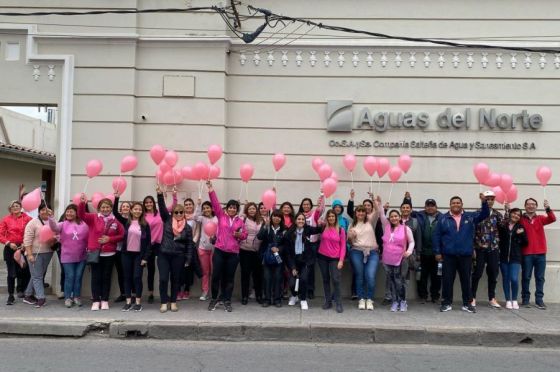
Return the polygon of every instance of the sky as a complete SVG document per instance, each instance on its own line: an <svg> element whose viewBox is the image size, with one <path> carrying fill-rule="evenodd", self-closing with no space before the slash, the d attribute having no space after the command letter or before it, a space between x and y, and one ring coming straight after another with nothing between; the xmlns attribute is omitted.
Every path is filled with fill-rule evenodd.
<svg viewBox="0 0 560 372"><path fill-rule="evenodd" d="M46 113L44 108L41 108L41 112L38 112L38 110L37 106L2 106L2 107L34 118L39 119L46 121L47 119L47 113Z"/></svg>

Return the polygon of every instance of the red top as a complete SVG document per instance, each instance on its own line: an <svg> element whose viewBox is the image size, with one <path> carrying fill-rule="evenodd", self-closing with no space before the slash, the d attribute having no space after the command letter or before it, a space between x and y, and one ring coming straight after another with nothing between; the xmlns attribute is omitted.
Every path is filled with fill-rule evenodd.
<svg viewBox="0 0 560 372"><path fill-rule="evenodd" d="M528 240L528 245L522 248L522 255L543 254L547 254L547 249L546 236L544 230L544 226L552 223L556 221L555 215L552 210L548 210L547 215L536 215L532 218L530 218L525 214L522 216L520 221L526 232Z"/></svg>
<svg viewBox="0 0 560 372"><path fill-rule="evenodd" d="M86 213L86 207L85 203L81 202L78 208L78 217L88 225L89 229L88 244L87 243L88 250L92 251L100 249L102 253L109 253L116 252L117 243L123 240L124 236L124 227L111 215L105 222L105 217L97 213ZM106 235L109 237L109 241L102 245L97 241L102 235Z"/></svg>
<svg viewBox="0 0 560 372"><path fill-rule="evenodd" d="M26 225L32 218L24 213L22 213L17 217L11 214L8 215L3 218L0 223L0 243L5 244L8 242L13 243L20 246L23 242L24 233Z"/></svg>

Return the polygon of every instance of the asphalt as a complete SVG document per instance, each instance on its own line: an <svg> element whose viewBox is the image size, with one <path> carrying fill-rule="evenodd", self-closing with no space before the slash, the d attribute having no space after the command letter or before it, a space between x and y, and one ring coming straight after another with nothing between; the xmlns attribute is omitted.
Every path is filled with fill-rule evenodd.
<svg viewBox="0 0 560 372"><path fill-rule="evenodd" d="M451 312L440 313L438 305L410 302L408 313L391 313L387 306L376 305L374 312L357 310L357 302L348 300L344 302L344 313L321 309L322 299L317 298L311 301L309 311L301 311L299 306L291 307L287 306L263 308L253 301L244 306L237 302L233 302L233 313L226 313L222 306L212 312L207 310L207 303L194 299L179 302L179 312L160 314L158 304L145 304L142 312L121 312L121 304L111 304L110 310L94 312L89 310L89 302L82 308L64 308L63 301L49 296L46 307L40 309L18 302L12 306L6 306L2 295L0 307L0 336L38 336L71 337L100 336L115 338L148 338L170 340L211 341L264 341L360 344L428 344L433 345L560 348L560 304L551 304L547 310L523 308L518 311L490 309L485 303L479 303L477 314L470 314L462 311L456 305Z"/></svg>

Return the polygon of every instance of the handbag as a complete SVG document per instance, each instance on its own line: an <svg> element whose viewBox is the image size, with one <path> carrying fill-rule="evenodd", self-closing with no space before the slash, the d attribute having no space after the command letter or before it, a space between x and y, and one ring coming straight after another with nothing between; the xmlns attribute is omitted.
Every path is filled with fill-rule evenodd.
<svg viewBox="0 0 560 372"><path fill-rule="evenodd" d="M19 249L14 252L14 260L22 269L25 268L25 267L27 263L23 254L22 253L21 249Z"/></svg>
<svg viewBox="0 0 560 372"><path fill-rule="evenodd" d="M101 253L101 249L99 249L92 251L88 250L87 252L86 263L89 264L95 264L99 263L100 253Z"/></svg>

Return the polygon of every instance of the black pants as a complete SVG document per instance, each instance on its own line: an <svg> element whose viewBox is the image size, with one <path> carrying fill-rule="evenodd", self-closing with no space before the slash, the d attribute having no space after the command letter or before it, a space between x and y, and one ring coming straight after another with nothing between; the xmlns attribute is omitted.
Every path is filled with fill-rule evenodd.
<svg viewBox="0 0 560 372"><path fill-rule="evenodd" d="M472 277L472 297L476 299L476 294L479 282L483 274L485 265L488 279L488 299L491 300L495 298L495 292L499 270L499 250L481 249L476 251L476 259L474 271Z"/></svg>
<svg viewBox="0 0 560 372"><path fill-rule="evenodd" d="M194 274L193 267L192 263L190 266L186 267L183 268L182 272L181 283L181 287L183 287L186 292L190 292L190 287L193 285L194 281ZM194 258L192 261L193 265L194 264ZM196 252L193 254L197 254Z"/></svg>
<svg viewBox="0 0 560 372"><path fill-rule="evenodd" d="M301 301L305 301L307 299L308 285L310 269L311 265L307 265L305 262L301 262L295 261L295 269L297 270L298 274L297 278L299 278L298 292L295 291L295 279L291 289L292 296L298 295Z"/></svg>
<svg viewBox="0 0 560 372"><path fill-rule="evenodd" d="M436 260L434 255L421 255L421 277L417 284L418 294L421 299L428 299L428 282L430 282L429 292L432 300L436 301L440 298L441 282L441 277L437 275L437 267L438 263Z"/></svg>
<svg viewBox="0 0 560 372"><path fill-rule="evenodd" d="M262 283L263 281L263 267L261 258L259 252L250 251L241 249L239 255L239 259L241 271L241 297L246 300L249 296L250 288L250 280L252 276L255 292L256 299L261 299L263 295Z"/></svg>
<svg viewBox="0 0 560 372"><path fill-rule="evenodd" d="M165 304L170 302L174 304L177 300L177 294L181 284L182 272L184 268L185 258L183 255L174 255L160 252L158 256L157 262L159 274L159 287L161 303ZM171 282L171 295L168 294L169 286L169 282Z"/></svg>
<svg viewBox="0 0 560 372"><path fill-rule="evenodd" d="M314 261L308 266L308 274L307 287L308 293L314 293L315 287L315 272L316 260L312 260ZM319 242L314 242L316 243L310 243L310 247L313 251L314 253L315 258L316 256L319 245Z"/></svg>
<svg viewBox="0 0 560 372"><path fill-rule="evenodd" d="M459 274L461 285L463 305L469 304L471 297L471 276L472 256L444 255L443 258L443 276L442 280L443 284L443 291L442 289L443 298L442 305L451 305L453 301L453 287L457 271Z"/></svg>
<svg viewBox="0 0 560 372"><path fill-rule="evenodd" d="M124 286L124 293L127 298L131 298L133 293L135 293L136 297L141 298L143 289L143 268L141 264L142 257L140 252L122 252L120 256L121 256Z"/></svg>
<svg viewBox="0 0 560 372"><path fill-rule="evenodd" d="M270 303L274 303L274 304L282 302L282 289L283 285L284 265L280 264L281 265L263 265L264 279L264 301Z"/></svg>
<svg viewBox="0 0 560 372"><path fill-rule="evenodd" d="M29 269L27 265L23 268L20 267L18 263L14 259L14 255L15 251L8 247L4 247L3 257L6 263L7 269L7 273L8 293L13 296L15 289L19 293L23 293L26 289L30 280L30 274ZM17 289L16 286L16 278L17 280Z"/></svg>
<svg viewBox="0 0 560 372"><path fill-rule="evenodd" d="M235 253L228 253L216 248L213 255L212 262L213 267L211 287L212 295L212 299L217 300L219 294L220 299L226 302L231 302L234 285L235 274L239 261L239 255Z"/></svg>
<svg viewBox="0 0 560 372"><path fill-rule="evenodd" d="M94 302L105 301L109 300L112 273L115 262L115 255L110 256L100 256L99 262L95 264L91 264L91 285L92 299Z"/></svg>
<svg viewBox="0 0 560 372"><path fill-rule="evenodd" d="M156 269L155 261L156 263L156 257L159 253L160 244L158 243L153 243L151 249L152 247L152 253L148 259L147 264L147 269L148 273L147 278L148 291L153 293L154 289L154 282Z"/></svg>
<svg viewBox="0 0 560 372"><path fill-rule="evenodd" d="M330 302L332 297L331 284L331 280L332 278L334 293L334 299L336 303L340 303L340 293L341 271L337 267L339 259L337 258L332 258L328 257L318 254L317 259L318 265L321 272L323 283L325 302Z"/></svg>
<svg viewBox="0 0 560 372"><path fill-rule="evenodd" d="M122 261L122 253L118 250L115 255L115 265L117 273L117 277L119 289L119 294L121 295L125 295L124 276Z"/></svg>

